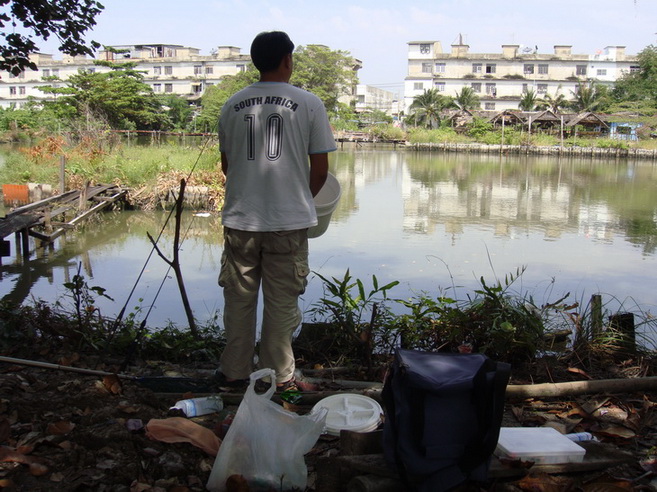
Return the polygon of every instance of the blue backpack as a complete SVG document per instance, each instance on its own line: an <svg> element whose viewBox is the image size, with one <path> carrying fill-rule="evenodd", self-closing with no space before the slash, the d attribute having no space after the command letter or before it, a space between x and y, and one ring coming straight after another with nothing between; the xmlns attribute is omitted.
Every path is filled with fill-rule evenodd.
<svg viewBox="0 0 657 492"><path fill-rule="evenodd" d="M385 459L393 466L410 489L425 492L438 492L448 490L467 480L487 481L489 463L497 444L504 408L505 393L510 374L510 365L493 361L483 354L434 353L403 349L397 349L393 363L385 381L382 396L385 412L383 439Z"/></svg>

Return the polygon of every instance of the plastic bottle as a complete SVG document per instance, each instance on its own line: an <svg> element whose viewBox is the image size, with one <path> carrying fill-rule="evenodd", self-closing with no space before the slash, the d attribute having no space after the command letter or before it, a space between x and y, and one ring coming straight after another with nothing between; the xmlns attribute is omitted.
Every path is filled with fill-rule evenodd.
<svg viewBox="0 0 657 492"><path fill-rule="evenodd" d="M177 402L169 410L173 410L177 409L183 412L188 418L204 415L215 412L220 412L223 408L223 402L219 395L213 396L196 398L181 400Z"/></svg>
<svg viewBox="0 0 657 492"><path fill-rule="evenodd" d="M565 437L566 437L572 441L576 442L585 441L589 441L594 440L594 438L592 434L587 432L580 432L576 433L566 434Z"/></svg>

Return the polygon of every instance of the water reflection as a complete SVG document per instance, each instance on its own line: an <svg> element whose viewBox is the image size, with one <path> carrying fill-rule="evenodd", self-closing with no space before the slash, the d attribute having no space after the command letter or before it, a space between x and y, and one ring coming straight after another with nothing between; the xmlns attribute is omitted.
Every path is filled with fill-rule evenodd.
<svg viewBox="0 0 657 492"><path fill-rule="evenodd" d="M657 237L657 167L650 161L568 159L544 157L421 153L362 147L336 152L331 165L343 188L342 198L326 234L311 241L311 268L325 276L342 277L347 269L368 286L374 273L381 283L399 279L403 283L391 292L393 297L407 298L420 291L433 294L450 289L461 299L479 285L479 276L491 281L526 265L527 269L515 290L530 291L537 301L554 300L566 291L582 301L599 291L619 303L637 303L644 310L654 309L657 289L655 248ZM65 302L63 283L76 273L79 263L90 285L102 285L116 302L101 301L101 311L108 315L117 313L125 302L128 310L141 309L143 314L153 305L148 324L160 325L169 320L185 325L185 317L175 282L164 261L153 254L146 232L157 236L166 220L167 213L124 212L105 215L101 222L88 224L25 265L13 258L3 260L0 295L22 300L32 297ZM221 229L219 217L199 218L187 212L183 226L186 235L180 255L185 282L195 316L203 322L221 311L221 292L216 283L221 252ZM302 301L308 309L323 294L320 280L313 276ZM163 229L161 248L170 255L174 224Z"/></svg>

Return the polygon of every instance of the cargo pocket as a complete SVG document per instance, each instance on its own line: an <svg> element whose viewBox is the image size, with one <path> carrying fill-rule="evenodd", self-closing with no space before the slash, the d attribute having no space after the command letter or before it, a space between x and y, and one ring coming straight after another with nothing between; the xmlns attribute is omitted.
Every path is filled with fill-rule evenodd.
<svg viewBox="0 0 657 492"><path fill-rule="evenodd" d="M305 288L307 284L307 278L310 272L309 266L307 260L299 260L295 262L295 268L296 276L298 280L299 284L299 294L303 294L305 292Z"/></svg>

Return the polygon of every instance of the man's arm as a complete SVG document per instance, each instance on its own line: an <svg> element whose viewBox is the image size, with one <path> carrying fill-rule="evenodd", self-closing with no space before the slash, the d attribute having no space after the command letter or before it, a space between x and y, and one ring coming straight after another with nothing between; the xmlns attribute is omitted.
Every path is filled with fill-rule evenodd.
<svg viewBox="0 0 657 492"><path fill-rule="evenodd" d="M329 166L328 155L327 153L322 153L318 154L309 154L310 164L310 189L313 197L317 195L323 186L327 178ZM223 165L223 155L222 157L222 167Z"/></svg>
<svg viewBox="0 0 657 492"><path fill-rule="evenodd" d="M228 163L228 159L227 156L225 152L221 152L221 166L224 176L227 176Z"/></svg>

